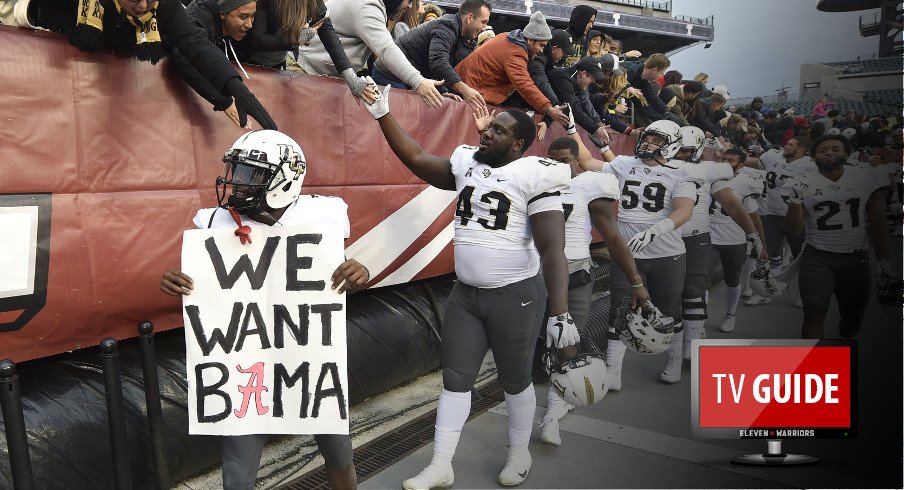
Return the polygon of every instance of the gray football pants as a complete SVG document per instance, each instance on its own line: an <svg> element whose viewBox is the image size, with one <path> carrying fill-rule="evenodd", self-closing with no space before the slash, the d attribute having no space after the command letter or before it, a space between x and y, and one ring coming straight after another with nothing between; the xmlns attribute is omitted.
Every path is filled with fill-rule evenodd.
<svg viewBox="0 0 904 490"><path fill-rule="evenodd" d="M511 394L522 393L532 382L531 372L535 343L543 324L547 293L543 278L539 275L498 288L478 288L456 281L447 302L442 335L443 385L446 390L456 392L467 392L471 390L476 380L481 365L488 348L492 349L500 384L505 392Z"/></svg>

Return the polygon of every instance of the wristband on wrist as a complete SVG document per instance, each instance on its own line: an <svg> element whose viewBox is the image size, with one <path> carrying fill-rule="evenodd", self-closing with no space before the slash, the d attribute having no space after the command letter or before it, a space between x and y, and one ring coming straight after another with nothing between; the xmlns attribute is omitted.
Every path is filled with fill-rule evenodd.
<svg viewBox="0 0 904 490"><path fill-rule="evenodd" d="M636 288L640 288L644 287L644 283L640 282L642 283L636 284L631 284L631 288L636 289Z"/></svg>

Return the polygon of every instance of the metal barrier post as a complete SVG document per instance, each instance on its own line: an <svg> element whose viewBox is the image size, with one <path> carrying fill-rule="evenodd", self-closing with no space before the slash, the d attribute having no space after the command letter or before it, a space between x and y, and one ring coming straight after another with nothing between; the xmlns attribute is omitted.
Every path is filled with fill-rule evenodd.
<svg viewBox="0 0 904 490"><path fill-rule="evenodd" d="M125 424L118 345L114 338L109 337L102 340L100 344L101 356L103 364L104 379L109 429L113 464L115 489L120 490L131 490L131 478L129 468L129 460Z"/></svg>
<svg viewBox="0 0 904 490"><path fill-rule="evenodd" d="M164 432L155 349L154 345L153 324L149 321L142 321L138 327L144 386L150 439L154 465L155 487L159 490L166 490L170 488L168 466L165 453Z"/></svg>
<svg viewBox="0 0 904 490"><path fill-rule="evenodd" d="M10 360L2 360L0 364L0 408L2 412L11 468L14 490L30 490L34 488L30 459L18 380L15 364Z"/></svg>

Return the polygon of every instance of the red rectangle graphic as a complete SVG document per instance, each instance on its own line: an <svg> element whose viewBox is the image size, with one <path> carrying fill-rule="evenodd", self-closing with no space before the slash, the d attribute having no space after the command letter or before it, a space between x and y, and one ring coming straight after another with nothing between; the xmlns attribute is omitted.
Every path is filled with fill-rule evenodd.
<svg viewBox="0 0 904 490"><path fill-rule="evenodd" d="M851 348L844 346L789 347L785 346L701 346L699 350L699 423L701 428L747 427L753 428L845 428L851 425L851 407L857 400L851 400Z"/></svg>

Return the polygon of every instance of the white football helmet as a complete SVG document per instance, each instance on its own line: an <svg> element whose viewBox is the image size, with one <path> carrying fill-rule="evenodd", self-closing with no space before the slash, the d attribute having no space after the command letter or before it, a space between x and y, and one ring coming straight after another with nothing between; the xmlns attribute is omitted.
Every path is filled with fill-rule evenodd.
<svg viewBox="0 0 904 490"><path fill-rule="evenodd" d="M579 354L564 361L559 362L557 352L553 349L548 350L544 355L545 368L550 375L550 384L565 401L574 406L588 406L601 401L608 391L609 377L604 354L599 350L588 336L581 332L581 342L577 345L583 350Z"/></svg>
<svg viewBox="0 0 904 490"><path fill-rule="evenodd" d="M682 143L680 125L668 120L659 120L652 123L643 130L637 139L635 150L635 157L642 159L653 159L660 155L667 160L673 158L681 147ZM644 137L652 134L657 135L664 139L663 144L654 150L642 149L644 145Z"/></svg>
<svg viewBox="0 0 904 490"><path fill-rule="evenodd" d="M694 153L689 157L688 161L696 163L700 161L704 150L705 142L705 135L702 130L694 126L686 126L680 127L681 141L681 150L693 149Z"/></svg>
<svg viewBox="0 0 904 490"><path fill-rule="evenodd" d="M225 164L224 175L217 178L217 187L218 197L221 204L226 196L227 186L233 185L232 194L228 196L228 205L240 212L251 210L263 203L273 209L281 209L293 202L299 196L306 171L306 162L301 148L292 138L278 131L272 130L260 130L243 134L223 157Z"/></svg>
<svg viewBox="0 0 904 490"><path fill-rule="evenodd" d="M630 307L630 299L626 298L616 310L615 329L621 341L630 349L641 354L658 354L667 350L671 342L675 328L674 319L664 315L649 301L644 305L634 311Z"/></svg>
<svg viewBox="0 0 904 490"><path fill-rule="evenodd" d="M768 261L758 262L750 275L749 286L754 293L765 298L773 298L781 295L788 289L788 284L778 280L775 276Z"/></svg>

